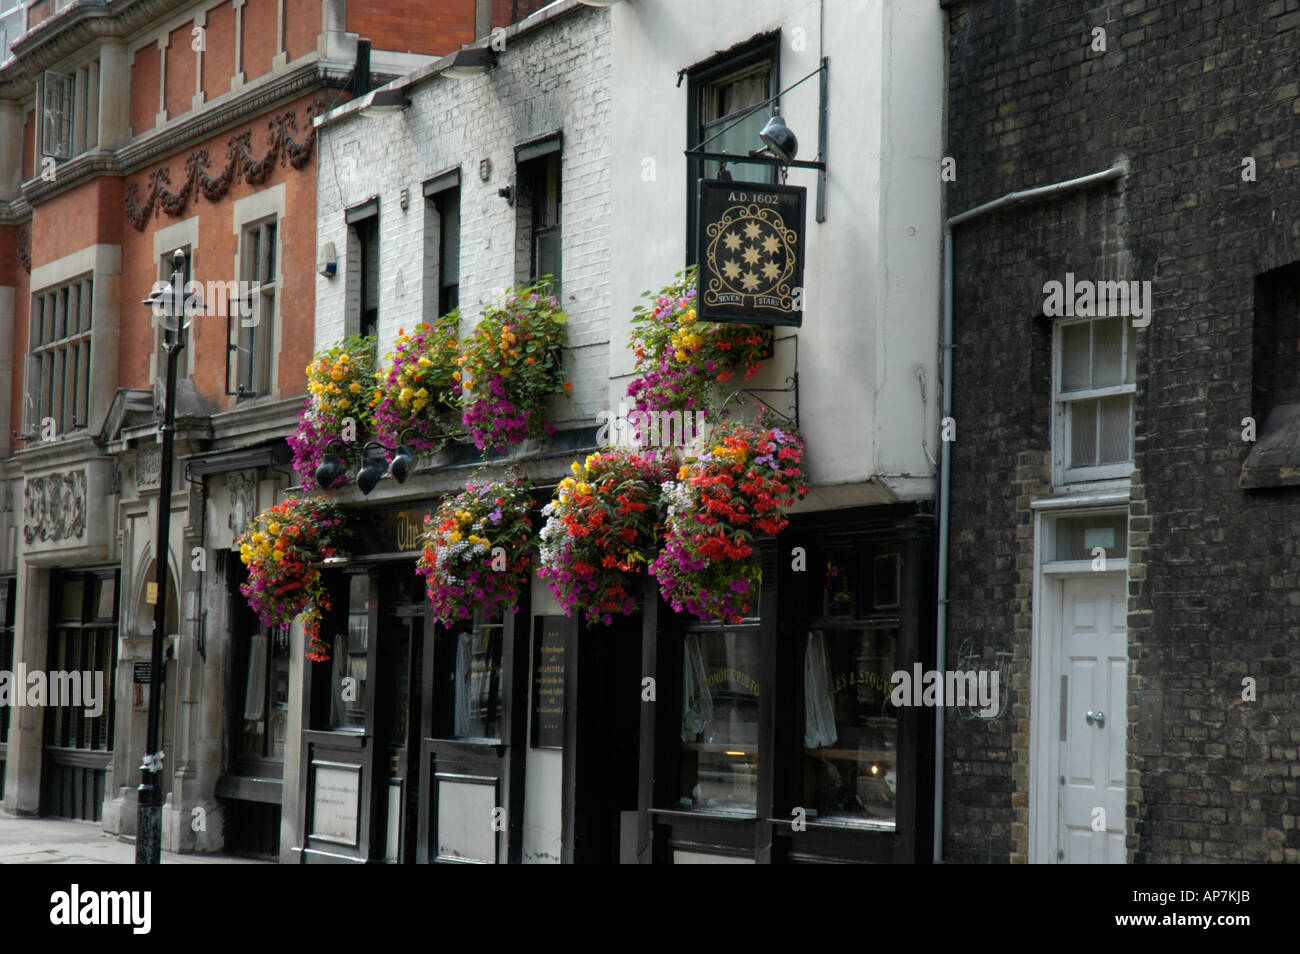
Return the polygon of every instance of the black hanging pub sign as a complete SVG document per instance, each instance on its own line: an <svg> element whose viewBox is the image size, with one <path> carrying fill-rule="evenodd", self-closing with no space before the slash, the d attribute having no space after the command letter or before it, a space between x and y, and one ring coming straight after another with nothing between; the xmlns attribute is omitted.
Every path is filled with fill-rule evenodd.
<svg viewBox="0 0 1300 954"><path fill-rule="evenodd" d="M806 191L803 187L700 178L699 183L697 316L706 321L800 327L802 320Z"/></svg>

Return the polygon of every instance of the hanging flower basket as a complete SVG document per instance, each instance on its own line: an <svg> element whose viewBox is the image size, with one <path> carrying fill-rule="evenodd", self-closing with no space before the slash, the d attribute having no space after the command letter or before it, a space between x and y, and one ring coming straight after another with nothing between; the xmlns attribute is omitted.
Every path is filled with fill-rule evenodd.
<svg viewBox="0 0 1300 954"><path fill-rule="evenodd" d="M533 505L530 485L514 474L501 481L481 481L474 477L459 496L445 499L436 512L425 518L421 554L416 571L425 578L427 595L434 614L446 627L470 618L478 607L490 616L509 608L517 613L519 596L528 579L531 564L530 541L532 522L528 514Z"/></svg>
<svg viewBox="0 0 1300 954"><path fill-rule="evenodd" d="M751 559L755 536L779 534L789 523L782 510L809 493L801 466L805 447L798 432L767 419L756 425L728 421L714 428L707 449L698 459L686 461L679 470L676 480L664 485L664 502L667 508L665 536L658 556L650 568L667 600L678 613L684 610L701 619L737 623L755 608L760 574Z"/></svg>
<svg viewBox="0 0 1300 954"><path fill-rule="evenodd" d="M772 341L771 330L748 325L699 321L695 310L696 270L693 266L677 276L675 281L656 293L643 293L652 303L635 309L629 346L634 351L636 376L629 385L627 394L642 412L658 413L664 411L692 412L709 408L726 383L738 374L747 381L759 371Z"/></svg>
<svg viewBox="0 0 1300 954"><path fill-rule="evenodd" d="M554 426L545 416L545 404L551 395L571 392L572 384L564 380L560 359L566 340L566 317L557 298L545 293L546 286L532 286L508 292L500 301L488 307L470 339L464 344L460 360L465 381L463 397L463 424L479 449L496 454L528 438L539 439L554 433Z"/></svg>
<svg viewBox="0 0 1300 954"><path fill-rule="evenodd" d="M454 310L432 324L420 323L410 334L401 329L393 352L385 356L386 366L375 373L377 384L373 414L377 440L390 446L404 443L419 451L430 453L442 449L448 438L432 440L418 435L441 435L459 427L461 415L461 387L458 345L459 312ZM404 435L407 429L415 430L415 435Z"/></svg>
<svg viewBox="0 0 1300 954"><path fill-rule="evenodd" d="M648 553L653 547L658 523L660 486L670 475L668 463L617 448L588 456L583 464L572 464L573 475L561 481L555 498L542 512L548 518L540 534L541 575L570 617L575 609L585 612L588 625L611 624L613 614L631 615L639 604L632 592L648 564Z"/></svg>
<svg viewBox="0 0 1300 954"><path fill-rule="evenodd" d="M307 657L315 661L328 660L329 647L320 637L321 616L332 604L316 564L328 557L346 554L339 548L347 536L341 512L335 505L318 498L289 499L258 514L238 541L242 563L248 566L249 576L240 588L261 621L270 627L287 627L300 616L304 618L305 631L310 641Z"/></svg>
<svg viewBox="0 0 1300 954"><path fill-rule="evenodd" d="M375 400L375 337L352 336L314 357L306 369L309 397L299 420L298 430L286 439L293 452L293 466L306 489L318 489L315 474L326 453L332 453L344 463L344 471L360 461L362 442L359 437L369 432L372 422L372 407ZM338 486L346 482L346 476L341 474L332 486Z"/></svg>

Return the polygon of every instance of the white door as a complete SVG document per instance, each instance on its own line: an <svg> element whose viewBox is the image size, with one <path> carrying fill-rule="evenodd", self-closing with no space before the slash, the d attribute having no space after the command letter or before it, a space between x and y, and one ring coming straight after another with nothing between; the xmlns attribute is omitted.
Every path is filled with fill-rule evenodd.
<svg viewBox="0 0 1300 954"><path fill-rule="evenodd" d="M1059 776L1058 860L1068 863L1125 863L1125 808L1127 641L1126 633L1127 599L1125 574L1099 573L1088 577L1062 579L1059 659L1061 667L1055 680L1053 713L1059 713Z"/></svg>

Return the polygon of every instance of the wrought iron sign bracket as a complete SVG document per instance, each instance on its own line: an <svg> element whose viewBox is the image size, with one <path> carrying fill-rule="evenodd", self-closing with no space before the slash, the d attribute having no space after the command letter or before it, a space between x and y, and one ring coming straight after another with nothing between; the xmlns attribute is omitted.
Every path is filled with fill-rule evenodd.
<svg viewBox="0 0 1300 954"><path fill-rule="evenodd" d="M826 178L828 151L827 120L829 58L823 56L818 68L765 100L747 109L732 122L695 146L684 151L687 156L720 163L723 170L728 163L761 165L813 169L818 171L815 218L818 223L825 222ZM704 151L704 147L758 111L778 100L782 96L813 77L819 75L818 130L818 154L816 160L783 160L756 150L746 154L733 154Z"/></svg>
<svg viewBox="0 0 1300 954"><path fill-rule="evenodd" d="M779 388L737 388L730 393L719 408L720 417L730 402L739 394L745 394L753 398L782 419L792 423L796 429L800 426L798 390L799 377L797 333L773 339L773 344L779 341L794 341L794 372L786 378L786 386ZM793 395L792 402L793 415L780 410L758 395L762 393L788 393Z"/></svg>

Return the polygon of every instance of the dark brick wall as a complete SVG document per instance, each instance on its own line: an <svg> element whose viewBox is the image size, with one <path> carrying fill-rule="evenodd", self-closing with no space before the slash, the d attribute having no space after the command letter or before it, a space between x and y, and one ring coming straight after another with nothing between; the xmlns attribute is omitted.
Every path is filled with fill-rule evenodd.
<svg viewBox="0 0 1300 954"><path fill-rule="evenodd" d="M957 159L957 180L946 185L949 215L1015 190L1085 175L1127 159L1130 171L1124 180L1012 210L957 228L953 476L949 666L964 642L988 659L999 650L1014 653L1011 707L1001 719L988 723L948 718L946 856L953 861L1022 861L1027 850L1029 601L1033 567L1030 498L1049 490L1050 330L1041 316L1043 282L1065 275L1151 280L1155 308L1150 326L1140 331L1134 500L1130 508L1130 690L1164 690L1163 755L1138 756L1130 708L1129 858L1138 862L1300 860L1300 561L1300 489L1243 492L1237 485L1250 446L1241 440L1241 419L1251 413L1254 276L1300 259L1300 89L1295 69L1300 33L1300 0L1132 0L1125 2L961 0L949 3L949 154ZM1242 678L1257 680L1257 702L1241 704ZM1090 50L1093 27L1106 30L1107 53ZM1257 182L1242 182L1242 159L1255 158Z"/></svg>

